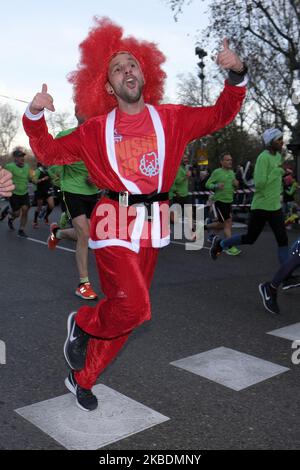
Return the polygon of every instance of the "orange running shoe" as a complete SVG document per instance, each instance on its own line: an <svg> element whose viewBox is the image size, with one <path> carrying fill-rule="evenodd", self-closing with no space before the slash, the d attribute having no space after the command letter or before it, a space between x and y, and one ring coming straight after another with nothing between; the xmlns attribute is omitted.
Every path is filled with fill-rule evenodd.
<svg viewBox="0 0 300 470"><path fill-rule="evenodd" d="M47 240L48 247L50 250L54 250L61 239L56 238L56 232L59 227L57 223L52 223L50 226L50 234Z"/></svg>
<svg viewBox="0 0 300 470"><path fill-rule="evenodd" d="M90 283L88 282L79 285L75 292L75 294L83 299L88 300L93 300L97 298L97 295L93 290Z"/></svg>

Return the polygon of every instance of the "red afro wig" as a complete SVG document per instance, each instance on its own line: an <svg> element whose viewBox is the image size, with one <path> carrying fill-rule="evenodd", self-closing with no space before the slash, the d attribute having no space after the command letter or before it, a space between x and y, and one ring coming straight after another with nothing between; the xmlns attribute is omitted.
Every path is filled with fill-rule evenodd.
<svg viewBox="0 0 300 470"><path fill-rule="evenodd" d="M159 50L155 44L145 41L139 41L132 37L127 37L123 38L123 29L106 17L100 18L94 18L96 24L90 31L88 36L80 45L81 57L77 70L72 72L68 75L68 79L73 85L73 95L75 103L81 115L88 119L92 117L110 112L117 104L115 97L107 93L105 86L108 79L108 69L109 63L113 55L121 51L125 51L130 53L138 60L145 79L145 85L143 91L143 96L146 103L157 104L162 100L163 96L164 83L166 75L161 66L165 61L165 57Z"/></svg>

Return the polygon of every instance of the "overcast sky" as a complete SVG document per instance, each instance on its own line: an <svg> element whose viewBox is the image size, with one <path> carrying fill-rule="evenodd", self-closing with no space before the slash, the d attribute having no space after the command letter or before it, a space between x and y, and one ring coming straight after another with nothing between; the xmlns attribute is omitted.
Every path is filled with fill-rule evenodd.
<svg viewBox="0 0 300 470"><path fill-rule="evenodd" d="M38 0L9 0L1 3L0 16L1 20L0 45L1 70L0 79L0 94L25 100L31 100L34 94L39 91L43 82L47 83L49 91L54 98L56 109L60 111L73 109L71 85L67 82L66 75L75 68L79 58L78 45L86 36L93 23L93 16L107 16L123 27L126 34L156 42L167 58L165 69L168 75L166 93L170 101L175 101L177 77L179 73L195 72L197 68L197 58L194 52L197 32L207 26L207 17L205 13L208 1L194 0L191 4L186 6L178 22L174 21L172 12L163 0L126 0L87 0L79 2L75 0L51 0L51 2L42 2ZM24 105L0 97L0 104L9 103L18 109L20 113L24 110ZM26 144L24 137L20 132L16 143Z"/></svg>

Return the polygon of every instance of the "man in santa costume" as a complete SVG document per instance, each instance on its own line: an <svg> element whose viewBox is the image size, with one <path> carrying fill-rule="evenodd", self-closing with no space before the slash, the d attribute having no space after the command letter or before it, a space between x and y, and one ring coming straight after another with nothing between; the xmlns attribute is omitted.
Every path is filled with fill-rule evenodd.
<svg viewBox="0 0 300 470"><path fill-rule="evenodd" d="M123 29L106 18L100 18L81 45L81 59L78 69L68 77L74 87L74 100L80 112L87 120L71 134L56 140L49 135L44 116L44 108L54 112L53 100L45 84L29 105L23 119L24 128L30 139L31 148L37 157L47 165L61 165L83 160L92 179L99 188L106 188L105 194L95 208L91 218L90 247L94 249L104 298L95 307L85 306L70 314L68 320L68 334L64 348L65 357L71 370L65 384L76 397L78 406L87 411L97 408L97 399L91 390L101 372L113 360L133 329L151 318L149 291L159 249L169 244L169 235L163 222L164 209L167 205L168 193L173 182L186 146L190 141L216 131L232 121L240 109L245 95L246 68L237 55L229 49L227 40L223 40L223 50L218 54L217 62L222 68L230 70L222 92L215 105L201 108L167 104L161 105L165 75L161 67L165 59L154 43L138 40L132 37L123 37Z"/></svg>

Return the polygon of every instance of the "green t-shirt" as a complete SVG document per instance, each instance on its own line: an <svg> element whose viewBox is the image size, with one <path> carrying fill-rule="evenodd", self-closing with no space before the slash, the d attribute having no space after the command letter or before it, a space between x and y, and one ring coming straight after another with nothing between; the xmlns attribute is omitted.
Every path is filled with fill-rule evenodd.
<svg viewBox="0 0 300 470"><path fill-rule="evenodd" d="M63 171L63 166L59 165L51 165L53 166L49 166L47 170L50 177L51 181L53 185L59 188L61 187L61 179Z"/></svg>
<svg viewBox="0 0 300 470"><path fill-rule="evenodd" d="M180 165L173 184L169 192L169 199L172 199L174 196L185 197L188 195L188 178L186 174L187 173L185 168L181 165Z"/></svg>
<svg viewBox="0 0 300 470"><path fill-rule="evenodd" d="M60 182L61 186L61 190L75 194L90 195L96 194L98 192L98 188L94 185L88 183L88 177L89 175L86 167L83 161L79 161L68 165L63 165L63 168ZM73 128L71 129L65 130L59 133L55 138L59 138L69 134L77 128Z"/></svg>
<svg viewBox="0 0 300 470"><path fill-rule="evenodd" d="M235 189L233 183L235 179L235 173L231 170L226 170L222 168L219 168L214 170L209 178L206 183L206 187L207 189L215 191L213 198L214 201L218 201L226 203L232 203ZM214 187L215 185L220 183L224 184L224 188L222 189Z"/></svg>
<svg viewBox="0 0 300 470"><path fill-rule="evenodd" d="M298 188L298 184L297 181L294 181L290 186L285 189L285 191L284 191L287 196L293 197L295 194Z"/></svg>
<svg viewBox="0 0 300 470"><path fill-rule="evenodd" d="M254 171L254 179L255 191L251 206L251 210L258 209L272 211L279 210L281 206L280 197L282 190L282 178L284 171L280 166L282 163L282 155L278 152L274 155L267 150L265 150L258 156Z"/></svg>
<svg viewBox="0 0 300 470"><path fill-rule="evenodd" d="M12 173L13 179L12 177L15 188L13 194L21 196L28 193L28 184L31 178L31 173L30 168L28 164L24 164L24 166L22 167L18 167L14 162L10 162L5 165L5 168Z"/></svg>

